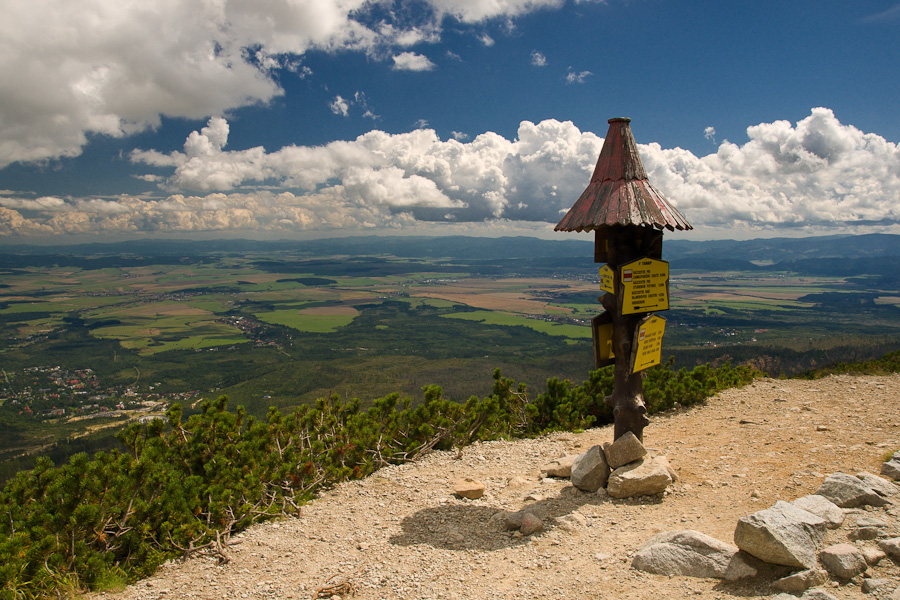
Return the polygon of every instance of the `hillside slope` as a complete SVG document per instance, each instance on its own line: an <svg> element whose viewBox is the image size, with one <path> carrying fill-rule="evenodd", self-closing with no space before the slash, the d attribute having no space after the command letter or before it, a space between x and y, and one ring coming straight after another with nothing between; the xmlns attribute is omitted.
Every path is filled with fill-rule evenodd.
<svg viewBox="0 0 900 600"><path fill-rule="evenodd" d="M815 381L762 379L743 389L729 390L698 407L655 416L645 432L646 445L666 455L681 477L664 498L621 501L574 490L566 480L540 480L539 466L558 456L581 452L612 437L611 427L548 436L535 440L482 443L466 449L460 461L451 453L434 453L418 463L383 469L366 480L342 484L305 507L301 517L257 526L236 537L227 550L231 562L221 565L208 556L165 565L156 575L119 593L102 595L124 600L171 598L229 599L248 598L310 599L325 584L351 583L357 599L469 599L526 598L603 599L692 597L707 600L776 594L770 584L779 573L767 572L746 583L728 584L713 580L651 575L630 569L631 555L657 532L693 528L731 544L736 521L744 515L814 492L828 473L878 472L883 454L900 449L900 374L887 377L837 376ZM527 505L545 514L546 531L527 538L506 532L491 517L500 510L517 510ZM475 502L452 497L453 482L468 475L486 483L487 495ZM900 586L900 567L886 558L873 570L877 576L891 578ZM838 598L865 598L857 581L829 590ZM874 513L888 517L898 526L900 506Z"/></svg>

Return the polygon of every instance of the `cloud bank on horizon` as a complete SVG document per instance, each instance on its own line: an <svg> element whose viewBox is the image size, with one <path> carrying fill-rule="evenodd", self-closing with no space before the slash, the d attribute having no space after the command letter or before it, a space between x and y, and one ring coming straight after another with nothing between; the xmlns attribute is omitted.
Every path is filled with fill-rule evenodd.
<svg viewBox="0 0 900 600"><path fill-rule="evenodd" d="M157 199L125 196L114 199L21 198L0 194L0 235L43 235L130 232L265 232L283 235L299 231L393 229L439 223L475 228L486 223L519 222L538 230L555 224L586 187L604 139L591 132L582 132L569 121L522 122L514 141L488 131L467 142L441 139L429 128L396 135L374 130L351 141L336 141L320 147L288 146L269 153L263 147L228 151L229 123L215 116L199 131L190 132L181 152L133 151L132 162L172 170L160 184L169 194ZM817 108L795 125L783 120L748 127L750 141L740 146L724 140L715 153L700 157L680 148L664 149L657 143L638 146L650 179L687 217L696 228L800 228L818 232L857 226L896 226L900 221L900 147L878 136L841 123L828 108Z"/></svg>
<svg viewBox="0 0 900 600"><path fill-rule="evenodd" d="M451 139L443 139L422 118L418 129L397 134L373 129L353 139L320 144L228 149L233 110L254 106L265 107L286 94L285 74L301 79L313 74L306 62L308 52L361 53L370 61L422 77L439 67L422 49L436 47L449 30L466 29L485 48L496 43L480 26L491 21L512 32L517 17L562 8L567 0L268 0L263 4L249 0L124 2L39 0L8 4L0 26L0 170L10 165L39 164L81 155L96 137L123 138L160 127L163 117L207 121L205 126L189 133L180 151L134 149L124 159L141 181L159 186L153 193L76 197L0 190L0 240L85 235L220 234L286 237L307 232L347 232L407 229L462 232L548 232L585 188L600 150L604 132L581 131L571 120L522 120L514 137L484 129L479 135L454 130ZM747 127L746 143L716 142L716 127L697 132L717 148L706 156L654 143L638 146L651 180L698 229L786 230L810 232L900 230L900 150L898 144L840 121L830 108L818 107L796 123L778 119ZM364 92L343 93L332 92L328 112L345 121L353 111L378 124ZM567 65L559 81L572 91L598 78L590 70ZM535 71L548 71L551 60L542 50L528 48L523 59ZM574 0L577 6L604 0ZM445 55L463 60L448 48Z"/></svg>

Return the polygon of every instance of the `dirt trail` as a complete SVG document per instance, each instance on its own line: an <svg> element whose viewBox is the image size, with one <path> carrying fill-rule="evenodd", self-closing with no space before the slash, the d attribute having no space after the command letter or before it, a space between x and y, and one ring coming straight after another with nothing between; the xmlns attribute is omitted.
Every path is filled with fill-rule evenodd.
<svg viewBox="0 0 900 600"><path fill-rule="evenodd" d="M161 598L236 599L310 599L325 584L349 584L334 591L344 598L371 599L627 599L697 598L703 600L768 596L776 573L767 573L747 583L728 584L715 580L651 575L630 569L631 555L657 532L692 528L732 544L737 519L775 503L815 492L825 476L834 472L878 472L884 453L900 449L900 374L887 377L838 376L816 381L762 379L743 389L726 391L701 406L654 416L645 433L645 445L667 455L680 477L665 497L619 500L575 490L564 480L540 480L539 467L557 456L581 452L595 444L611 440L612 427L552 435L535 440L482 443L466 449L460 461L451 453L433 453L418 463L383 469L364 481L342 484L304 508L301 517L256 526L233 539L228 551L232 560L223 566L207 556L167 564L154 576L106 598L154 600ZM546 531L530 537L506 532L491 517L500 510L517 510L527 505L545 515ZM453 482L468 475L486 483L487 495L475 502L452 497ZM830 589L837 598L865 598L857 582ZM874 574L900 581L900 566L884 559ZM876 510L897 522L900 507Z"/></svg>

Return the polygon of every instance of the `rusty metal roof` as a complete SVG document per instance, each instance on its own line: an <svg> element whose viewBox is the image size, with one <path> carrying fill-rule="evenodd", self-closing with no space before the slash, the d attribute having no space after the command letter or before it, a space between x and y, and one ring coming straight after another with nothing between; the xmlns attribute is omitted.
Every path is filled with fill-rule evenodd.
<svg viewBox="0 0 900 600"><path fill-rule="evenodd" d="M640 158L630 127L628 118L615 118L608 121L610 126L589 185L555 228L556 231L590 231L601 227L619 225L641 225L670 230L689 230L693 228L686 220L649 181Z"/></svg>

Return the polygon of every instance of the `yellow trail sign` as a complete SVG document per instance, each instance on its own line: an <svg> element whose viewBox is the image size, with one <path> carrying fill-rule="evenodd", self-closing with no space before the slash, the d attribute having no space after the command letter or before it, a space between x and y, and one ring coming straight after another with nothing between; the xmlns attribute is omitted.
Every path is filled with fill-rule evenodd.
<svg viewBox="0 0 900 600"><path fill-rule="evenodd" d="M623 292L622 315L644 312L660 311L669 309L668 287L669 277L669 267L668 262L649 258L643 258L620 266L620 280Z"/></svg>
<svg viewBox="0 0 900 600"><path fill-rule="evenodd" d="M666 320L662 317L655 315L650 315L639 323L634 337L631 365L631 372L634 373L661 363L661 350Z"/></svg>
<svg viewBox="0 0 900 600"><path fill-rule="evenodd" d="M604 265L599 268L599 282L601 290L610 293L614 293L614 284L615 274L612 268L607 265Z"/></svg>

